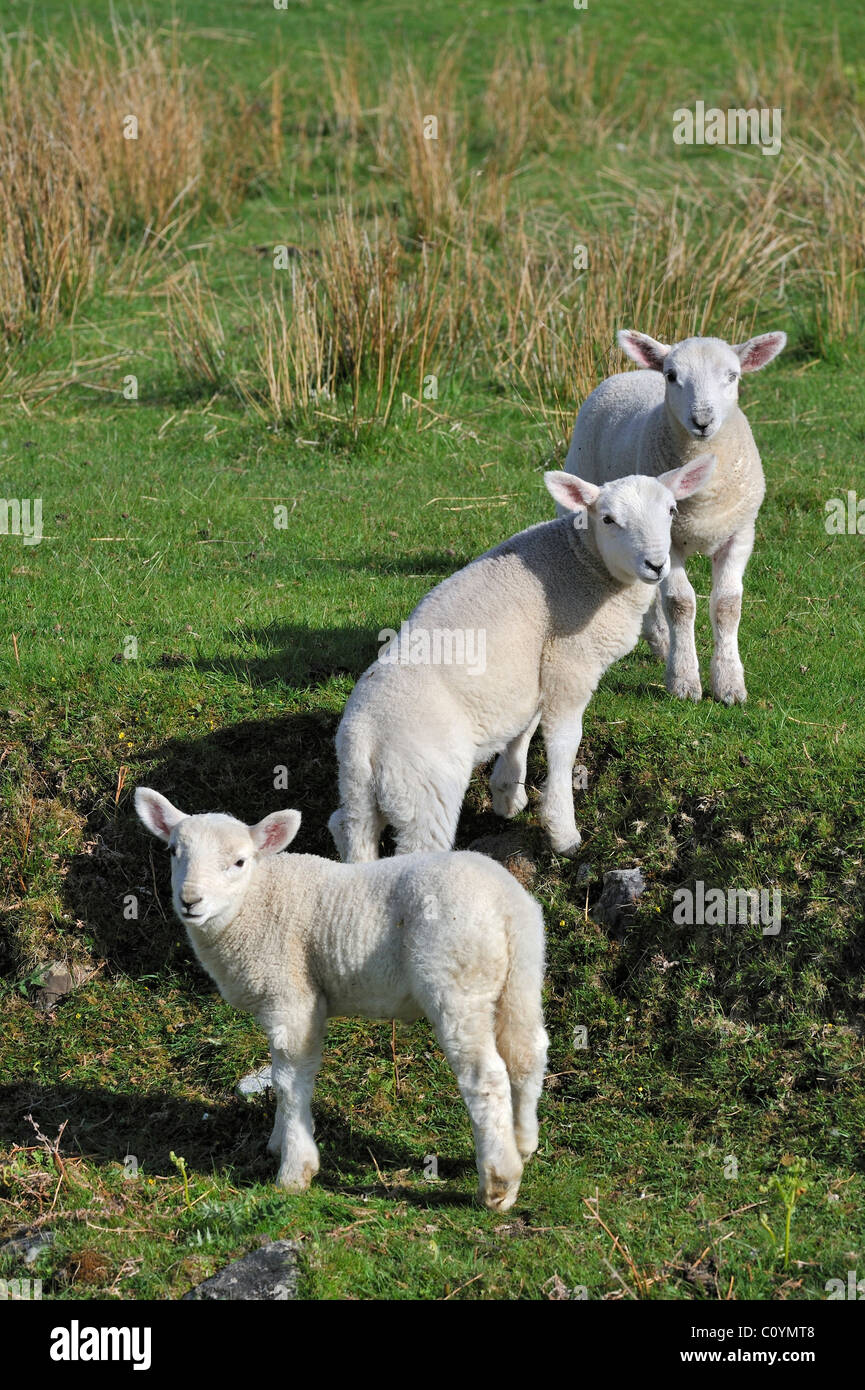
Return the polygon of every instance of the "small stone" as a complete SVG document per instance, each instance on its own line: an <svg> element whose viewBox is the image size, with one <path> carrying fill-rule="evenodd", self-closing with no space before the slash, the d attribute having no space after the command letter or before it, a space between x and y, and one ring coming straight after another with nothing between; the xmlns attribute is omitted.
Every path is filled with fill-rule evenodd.
<svg viewBox="0 0 865 1390"><path fill-rule="evenodd" d="M576 880L577 884L586 884L596 877L595 865L584 861L577 869Z"/></svg>
<svg viewBox="0 0 865 1390"><path fill-rule="evenodd" d="M278 1240L251 1252L183 1295L183 1301L288 1301L297 1298L299 1241Z"/></svg>
<svg viewBox="0 0 865 1390"><path fill-rule="evenodd" d="M236 1094L244 1098L248 1098L264 1092L272 1087L272 1072L271 1065L269 1064L253 1072L245 1075L236 1086Z"/></svg>
<svg viewBox="0 0 865 1390"><path fill-rule="evenodd" d="M54 1234L49 1231L41 1231L34 1228L22 1228L16 1236L0 1244L0 1256L22 1259L27 1266L33 1264L40 1253L51 1246L54 1240Z"/></svg>
<svg viewBox="0 0 865 1390"><path fill-rule="evenodd" d="M605 873L600 897L590 910L593 920L612 929L613 933L619 937L623 937L637 901L646 886L641 870L637 867L632 869L612 870Z"/></svg>
<svg viewBox="0 0 865 1390"><path fill-rule="evenodd" d="M72 973L65 962L56 961L51 963L44 978L42 988L37 992L36 999L37 1006L46 1012L50 1011L55 1007L59 1000L72 991L75 983Z"/></svg>

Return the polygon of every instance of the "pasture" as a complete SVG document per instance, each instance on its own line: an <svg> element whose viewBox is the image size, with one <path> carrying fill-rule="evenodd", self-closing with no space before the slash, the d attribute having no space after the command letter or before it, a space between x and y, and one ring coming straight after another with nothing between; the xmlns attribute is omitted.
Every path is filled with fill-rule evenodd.
<svg viewBox="0 0 865 1390"><path fill-rule="evenodd" d="M854 0L825 9L790 0L777 20L744 2L713 9L682 31L679 12L626 3L476 7L440 0L411 9L381 0L345 6L188 3L178 24L164 0L112 24L108 3L47 1L35 11L14 6L0 36L0 493L42 504L42 539L0 535L0 781L2 788L0 967L0 1240L27 1226L52 1234L33 1267L49 1298L174 1299L265 1237L302 1240L301 1296L319 1299L551 1299L584 1287L591 1299L823 1299L827 1280L865 1271L863 841L863 535L826 530L828 500L864 496L865 39ZM168 864L133 816L132 789L143 781L190 810L223 809L251 821L285 805L303 812L296 849L332 856L326 820L337 804L333 734L353 681L426 590L491 544L553 513L541 474L562 464L576 408L601 378L625 365L613 342L620 326L668 339L787 330L788 350L742 390L769 484L747 577L740 642L750 697L743 707L673 701L645 644L607 674L587 712L576 814L584 844L574 861L552 854L533 814L544 754L530 754L530 806L517 820L549 931L545 1010L551 1043L538 1153L527 1166L517 1207L500 1221L475 1206L472 1133L454 1081L425 1024L332 1022L314 1105L323 1169L306 1195L280 1193L265 1149L273 1102L235 1096L237 1079L267 1060L263 1034L223 1002L196 963L171 912ZM783 109L782 150L675 145L672 112L696 103ZM782 926L675 924L674 892L696 884L781 890ZM588 915L606 870L637 865L648 884L624 933L613 934ZM469 790L456 847L502 832L481 771ZM704 686L710 651L707 561L692 561ZM47 966L65 961L78 983L51 1010L39 1006ZM22 1272L0 1251L0 1278Z"/></svg>

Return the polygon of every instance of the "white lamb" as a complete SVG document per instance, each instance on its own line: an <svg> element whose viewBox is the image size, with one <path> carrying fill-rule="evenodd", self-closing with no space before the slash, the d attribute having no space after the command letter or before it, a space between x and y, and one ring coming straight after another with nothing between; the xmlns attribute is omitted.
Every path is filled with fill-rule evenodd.
<svg viewBox="0 0 865 1390"><path fill-rule="evenodd" d="M394 828L398 853L452 847L464 795L474 768L500 752L491 780L494 811L510 817L526 806L524 761L532 734L540 721L546 745L548 775L541 801L541 818L558 853L573 854L581 841L574 819L572 772L581 739L583 712L606 668L636 645L644 612L669 568L670 528L677 500L689 496L710 477L715 461L707 455L656 479L633 476L600 487L558 471L544 475L549 492L573 514L520 532L447 579L422 600L399 635L359 679L349 699L336 735L341 806L330 819L331 831L343 860L375 860L384 825ZM460 637L477 654L473 663L434 663L436 633Z"/></svg>
<svg viewBox="0 0 865 1390"><path fill-rule="evenodd" d="M280 810L251 827L223 814L185 815L155 790L136 789L136 811L147 828L171 847L173 904L199 960L229 1004L252 1013L269 1039L278 1113L267 1149L281 1156L278 1184L295 1191L307 1188L319 1167L310 1103L329 1015L411 1019L427 1016L454 1071L474 1128L480 1197L489 1209L506 1210L516 1201L525 1158L538 1147L537 1105L545 1072L547 1041L540 1002L545 958L542 909L502 866L476 853L427 854L350 866L312 856L280 853L295 837L301 820L298 810Z"/></svg>
<svg viewBox="0 0 865 1390"><path fill-rule="evenodd" d="M738 648L744 572L754 544L755 522L766 488L760 457L748 423L737 402L740 374L760 369L781 352L787 342L784 332L767 333L735 346L716 338L689 338L669 347L639 332L621 331L617 337L622 350L647 371L619 373L602 382L589 396L579 411L564 469L599 484L635 472L655 476L682 465L703 452L709 439L718 464L710 484L680 508L673 524L670 572L646 615L643 631L655 655L667 663L666 686L675 697L701 699L702 689L694 636L696 597L685 571L685 560L696 552L712 557L710 613L714 637L711 683L713 697L728 704L746 701L744 674Z"/></svg>

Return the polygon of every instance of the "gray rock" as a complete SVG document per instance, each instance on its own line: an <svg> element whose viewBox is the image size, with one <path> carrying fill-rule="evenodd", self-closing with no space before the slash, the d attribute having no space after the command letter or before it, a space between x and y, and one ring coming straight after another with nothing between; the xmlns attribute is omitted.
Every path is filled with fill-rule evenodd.
<svg viewBox="0 0 865 1390"><path fill-rule="evenodd" d="M236 1094L242 1097L247 1098L263 1093L272 1087L272 1072L271 1065L269 1064L253 1072L248 1074L242 1078L236 1087Z"/></svg>
<svg viewBox="0 0 865 1390"><path fill-rule="evenodd" d="M72 973L65 962L55 961L48 968L43 980L43 984L36 996L37 1006L45 1012L50 1012L62 998L73 990L75 984Z"/></svg>
<svg viewBox="0 0 865 1390"><path fill-rule="evenodd" d="M610 870L604 874L602 890L599 898L590 910L593 921L608 927L619 937L623 937L633 913L636 903L646 886L641 869Z"/></svg>
<svg viewBox="0 0 865 1390"><path fill-rule="evenodd" d="M49 1231L42 1231L31 1228L25 1228L14 1237L0 1244L0 1255L21 1259L27 1265L33 1264L40 1253L51 1246L54 1240L54 1234Z"/></svg>
<svg viewBox="0 0 865 1390"><path fill-rule="evenodd" d="M279 1239L251 1252L183 1295L183 1300L202 1301L289 1301L297 1298L299 1242Z"/></svg>

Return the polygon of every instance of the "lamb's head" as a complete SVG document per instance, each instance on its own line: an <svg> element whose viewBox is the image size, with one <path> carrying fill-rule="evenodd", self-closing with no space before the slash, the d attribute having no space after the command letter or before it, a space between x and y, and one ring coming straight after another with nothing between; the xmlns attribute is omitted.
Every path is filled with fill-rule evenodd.
<svg viewBox="0 0 865 1390"><path fill-rule="evenodd" d="M632 475L613 480L599 487L566 472L546 472L546 487L556 501L574 514L572 523L577 530L588 529L607 569L619 582L628 584L638 580L648 584L658 584L669 574L672 519L676 512L676 502L699 490L710 479L715 467L715 455L707 454L656 477Z"/></svg>
<svg viewBox="0 0 865 1390"><path fill-rule="evenodd" d="M294 838L300 825L300 812L293 810L277 811L251 827L230 816L218 813L186 815L156 790L140 787L135 792L135 809L145 826L170 847L173 901L178 918L186 925L205 935L215 936L232 920L241 906L259 858L284 850Z"/></svg>
<svg viewBox="0 0 865 1390"><path fill-rule="evenodd" d="M742 344L732 345L718 338L693 336L673 345L665 345L644 334L624 329L618 333L618 342L623 351L642 367L662 372L666 381L666 402L668 410L683 428L694 438L708 440L717 434L737 406L739 383L742 373L759 370L780 353L786 344L786 333L772 332L753 338Z"/></svg>

